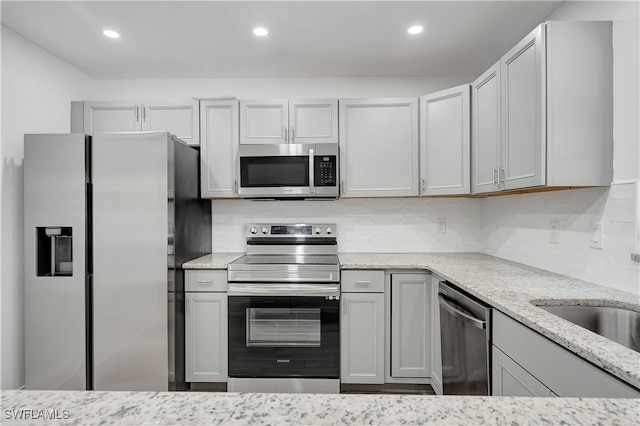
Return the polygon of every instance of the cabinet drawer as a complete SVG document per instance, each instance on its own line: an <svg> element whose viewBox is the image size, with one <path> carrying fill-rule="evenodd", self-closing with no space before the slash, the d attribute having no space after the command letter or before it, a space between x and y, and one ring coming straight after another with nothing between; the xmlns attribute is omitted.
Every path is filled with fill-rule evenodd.
<svg viewBox="0 0 640 426"><path fill-rule="evenodd" d="M227 292L227 270L185 270L185 291L190 292Z"/></svg>
<svg viewBox="0 0 640 426"><path fill-rule="evenodd" d="M349 270L341 272L341 292L377 292L384 293L384 271L380 270Z"/></svg>

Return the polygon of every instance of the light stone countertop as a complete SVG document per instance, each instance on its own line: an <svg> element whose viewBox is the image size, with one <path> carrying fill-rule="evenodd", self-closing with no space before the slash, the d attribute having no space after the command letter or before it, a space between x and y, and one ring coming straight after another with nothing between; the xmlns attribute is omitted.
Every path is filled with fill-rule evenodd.
<svg viewBox="0 0 640 426"><path fill-rule="evenodd" d="M424 425L539 425L543 424L584 425L632 425L640 423L640 399L475 397L459 396L320 394L213 393L209 392L119 392L90 391L1 391L2 425L38 425L49 424L72 425L204 425L216 424L233 425L396 425L401 424Z"/></svg>
<svg viewBox="0 0 640 426"><path fill-rule="evenodd" d="M227 269L228 264L236 260L246 253L211 253L184 263L182 265L184 269Z"/></svg>
<svg viewBox="0 0 640 426"><path fill-rule="evenodd" d="M640 297L632 294L483 254L473 253L339 253L341 269L428 270L455 284L504 313L640 390L640 353L634 351L547 312L529 303L534 300L549 304L604 304L640 311ZM226 269L227 264L240 257L243 253L213 253L183 264L185 269Z"/></svg>
<svg viewBox="0 0 640 426"><path fill-rule="evenodd" d="M427 270L453 283L511 317L635 387L640 389L640 353L632 350L545 311L529 302L533 301L543 304L604 304L608 306L621 307L640 312L640 297L626 292L553 273L521 264L478 253L345 253L339 255L341 269Z"/></svg>

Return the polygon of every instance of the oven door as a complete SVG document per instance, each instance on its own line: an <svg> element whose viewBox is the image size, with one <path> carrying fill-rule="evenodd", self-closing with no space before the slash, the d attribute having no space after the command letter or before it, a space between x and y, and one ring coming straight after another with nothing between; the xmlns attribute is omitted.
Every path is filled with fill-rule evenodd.
<svg viewBox="0 0 640 426"><path fill-rule="evenodd" d="M229 376L243 378L339 378L340 343L339 328L339 296L297 295L237 294L230 290L228 300Z"/></svg>

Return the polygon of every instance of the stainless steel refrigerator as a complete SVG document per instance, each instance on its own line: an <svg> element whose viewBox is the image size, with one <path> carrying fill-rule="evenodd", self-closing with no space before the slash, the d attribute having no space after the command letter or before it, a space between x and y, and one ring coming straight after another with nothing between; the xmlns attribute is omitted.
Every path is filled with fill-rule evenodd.
<svg viewBox="0 0 640 426"><path fill-rule="evenodd" d="M166 132L87 134L25 135L24 180L25 242L25 376L27 389L96 390L156 390L181 389L184 385L184 274L181 264L211 251L211 202L199 198L199 152Z"/></svg>

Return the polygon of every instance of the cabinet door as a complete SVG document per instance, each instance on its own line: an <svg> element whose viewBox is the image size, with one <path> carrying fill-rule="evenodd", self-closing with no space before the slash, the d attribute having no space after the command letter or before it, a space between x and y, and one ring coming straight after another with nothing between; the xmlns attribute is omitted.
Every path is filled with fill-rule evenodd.
<svg viewBox="0 0 640 426"><path fill-rule="evenodd" d="M235 172L238 160L237 156L238 136L238 100L221 100L219 101L201 101L200 105L201 147L201 197L206 198L238 198L235 186Z"/></svg>
<svg viewBox="0 0 640 426"><path fill-rule="evenodd" d="M338 143L338 105L337 100L318 100L311 99L307 100L289 100L289 143Z"/></svg>
<svg viewBox="0 0 640 426"><path fill-rule="evenodd" d="M421 127L420 145L421 175L421 195L441 195L464 194L470 193L470 99L469 84L460 86L421 97L420 121Z"/></svg>
<svg viewBox="0 0 640 426"><path fill-rule="evenodd" d="M189 145L197 147L200 143L199 118L198 101L190 101L188 102L144 102L142 106L142 130L147 131L167 131L179 138Z"/></svg>
<svg viewBox="0 0 640 426"><path fill-rule="evenodd" d="M431 312L431 294L430 277L426 274L391 274L391 377L398 377L413 378L430 377Z"/></svg>
<svg viewBox="0 0 640 426"><path fill-rule="evenodd" d="M341 329L341 383L369 384L384 384L384 293L343 293L341 303L342 314Z"/></svg>
<svg viewBox="0 0 640 426"><path fill-rule="evenodd" d="M140 104L136 102L130 102L84 102L84 133L92 135L93 134L103 132L133 132L141 130L141 117Z"/></svg>
<svg viewBox="0 0 640 426"><path fill-rule="evenodd" d="M228 373L227 368L227 293L186 293L186 340L185 355L186 381L191 382L226 382Z"/></svg>
<svg viewBox="0 0 640 426"><path fill-rule="evenodd" d="M419 196L418 127L418 101L412 97L398 99L371 99L341 100L339 105L340 121L340 160L341 174L343 178L341 195L345 197L414 196Z"/></svg>
<svg viewBox="0 0 640 426"><path fill-rule="evenodd" d="M240 100L240 144L269 144L288 143L288 100L284 99L277 99L273 100Z"/></svg>
<svg viewBox="0 0 640 426"><path fill-rule="evenodd" d="M502 103L502 157L500 174L505 190L544 185L546 181L546 112L545 69L545 46L544 29L541 24L501 59Z"/></svg>
<svg viewBox="0 0 640 426"><path fill-rule="evenodd" d="M439 289L439 282L444 280L442 278L434 275L431 275L431 325L432 336L431 345L431 385L437 395L442 395L442 369L440 325L440 309L437 296Z"/></svg>
<svg viewBox="0 0 640 426"><path fill-rule="evenodd" d="M548 388L514 361L496 347L492 346L492 396L520 396L524 397L543 396L557 396Z"/></svg>
<svg viewBox="0 0 640 426"><path fill-rule="evenodd" d="M472 83L471 142L471 189L473 193L481 193L499 190L499 170L501 146L501 128L500 63L498 62Z"/></svg>

